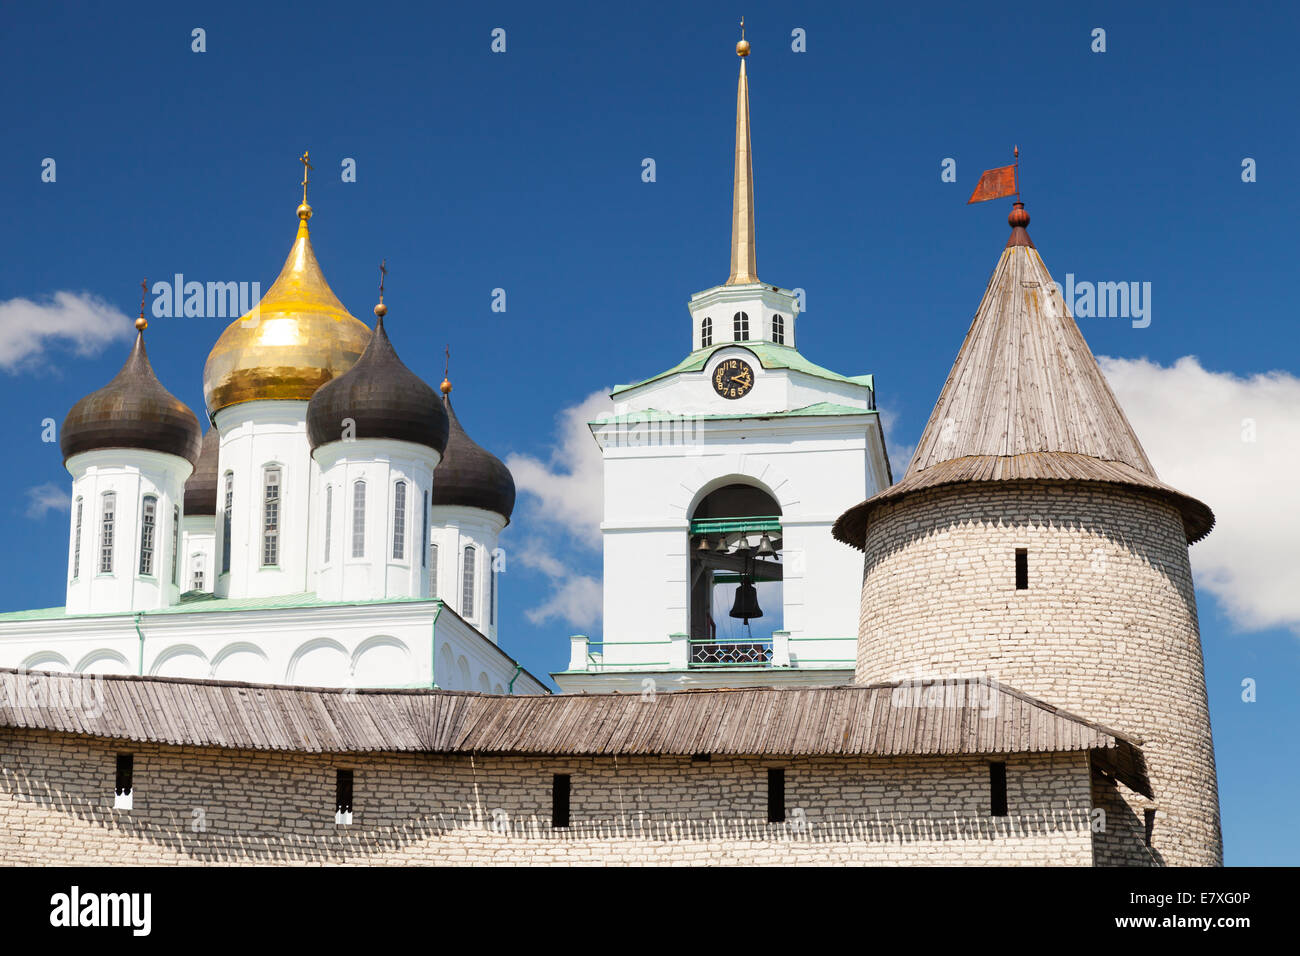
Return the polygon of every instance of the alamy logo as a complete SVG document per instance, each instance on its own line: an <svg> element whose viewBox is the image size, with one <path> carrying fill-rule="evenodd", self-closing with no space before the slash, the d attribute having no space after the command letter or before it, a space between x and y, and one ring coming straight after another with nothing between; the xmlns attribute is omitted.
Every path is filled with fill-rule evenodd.
<svg viewBox="0 0 1300 956"><path fill-rule="evenodd" d="M261 299L260 282L210 282L186 281L183 274L175 274L172 283L165 280L155 282L151 290L154 297L152 313L155 318L191 317L204 318L232 318L248 316L250 325L258 324L255 309Z"/></svg>
<svg viewBox="0 0 1300 956"><path fill-rule="evenodd" d="M1072 315L1076 318L1129 318L1133 328L1147 328L1151 322L1151 282L1107 282L1075 281L1074 273L1067 273L1064 288L1060 283L1052 282L1056 290L1063 298Z"/></svg>
<svg viewBox="0 0 1300 956"><path fill-rule="evenodd" d="M51 898L50 925L56 927L131 927L134 936L148 936L151 931L151 911L152 899L150 893L82 893L77 885L73 885L69 893L56 893Z"/></svg>

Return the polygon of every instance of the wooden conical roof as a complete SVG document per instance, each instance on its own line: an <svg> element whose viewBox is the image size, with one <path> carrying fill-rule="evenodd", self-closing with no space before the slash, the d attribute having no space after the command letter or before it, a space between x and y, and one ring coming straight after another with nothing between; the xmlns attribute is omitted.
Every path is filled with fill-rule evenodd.
<svg viewBox="0 0 1300 956"><path fill-rule="evenodd" d="M1171 501L1180 509L1189 543L1203 537L1214 524L1210 508L1161 483L1026 230L1030 217L1017 202L1009 220L1013 229L903 480L840 516L834 530L837 539L861 548L872 509L882 502L922 488L972 481L1070 481L1103 482L1145 489Z"/></svg>

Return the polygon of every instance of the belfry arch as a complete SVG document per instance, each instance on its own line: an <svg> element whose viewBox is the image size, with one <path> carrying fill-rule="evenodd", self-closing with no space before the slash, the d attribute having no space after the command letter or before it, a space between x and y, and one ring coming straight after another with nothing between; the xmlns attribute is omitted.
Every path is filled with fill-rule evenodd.
<svg viewBox="0 0 1300 956"><path fill-rule="evenodd" d="M771 662L773 631L781 629L783 621L781 504L766 488L739 480L723 484L701 497L689 514L689 631L691 667L765 665ZM759 612L749 619L739 616L746 610Z"/></svg>

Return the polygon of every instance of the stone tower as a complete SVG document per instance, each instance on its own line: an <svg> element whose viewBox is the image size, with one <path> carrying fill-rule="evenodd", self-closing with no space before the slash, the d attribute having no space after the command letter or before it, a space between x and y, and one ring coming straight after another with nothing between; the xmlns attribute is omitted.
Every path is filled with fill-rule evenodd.
<svg viewBox="0 0 1300 956"><path fill-rule="evenodd" d="M1093 804L1106 810L1106 830L1093 838L1097 863L1221 864L1222 850L1214 756L1188 544L1208 534L1214 519L1209 507L1160 482L1026 231L1030 218L1019 201L1008 218L1013 230L903 480L840 516L834 535L865 553L855 681L867 683L918 677L986 676L1141 741L1155 795L1145 799L1094 768Z"/></svg>

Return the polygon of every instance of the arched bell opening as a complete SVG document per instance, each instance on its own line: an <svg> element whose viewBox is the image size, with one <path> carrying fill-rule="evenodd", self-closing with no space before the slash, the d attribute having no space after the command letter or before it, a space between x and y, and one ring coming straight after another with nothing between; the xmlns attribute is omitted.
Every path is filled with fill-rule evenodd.
<svg viewBox="0 0 1300 956"><path fill-rule="evenodd" d="M781 508L775 498L763 488L736 482L719 488L702 498L690 517L690 648L689 663L692 668L731 666L768 666L772 660L772 633L784 629Z"/></svg>

